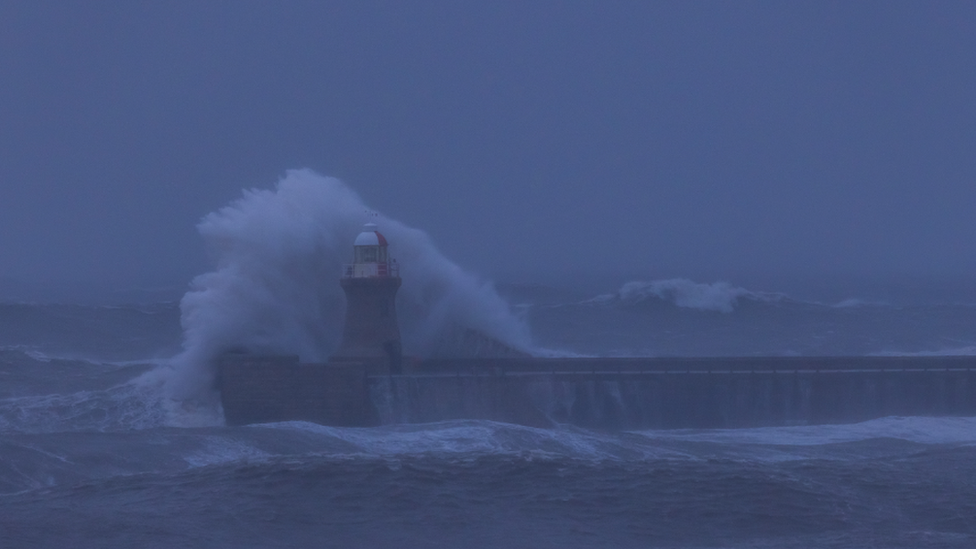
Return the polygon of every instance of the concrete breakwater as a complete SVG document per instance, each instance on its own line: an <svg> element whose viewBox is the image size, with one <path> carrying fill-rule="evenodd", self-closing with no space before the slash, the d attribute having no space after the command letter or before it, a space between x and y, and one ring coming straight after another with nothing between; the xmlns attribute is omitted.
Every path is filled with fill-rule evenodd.
<svg viewBox="0 0 976 549"><path fill-rule="evenodd" d="M365 425L427 422L454 419L487 419L538 426L566 423L597 429L714 428L854 422L885 416L976 416L976 357L812 357L492 359L451 359L418 361L407 365L405 375L369 375L367 365L299 364L295 358L238 356L222 360L219 379L227 424L303 419L333 425Z"/></svg>

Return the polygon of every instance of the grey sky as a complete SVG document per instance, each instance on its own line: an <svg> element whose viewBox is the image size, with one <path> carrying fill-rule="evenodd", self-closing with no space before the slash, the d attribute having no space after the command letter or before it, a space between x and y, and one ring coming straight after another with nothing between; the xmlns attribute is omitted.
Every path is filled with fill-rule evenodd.
<svg viewBox="0 0 976 549"><path fill-rule="evenodd" d="M267 1L54 2L7 0L0 4L0 275L3 287L180 286L209 266L194 226L201 216L239 196L241 187L271 187L286 168L307 167L342 179L382 212L427 231L448 257L487 277L539 281L576 275L647 279L680 276L695 278L939 275L972 275L976 266L976 2L828 2L381 2Z"/></svg>

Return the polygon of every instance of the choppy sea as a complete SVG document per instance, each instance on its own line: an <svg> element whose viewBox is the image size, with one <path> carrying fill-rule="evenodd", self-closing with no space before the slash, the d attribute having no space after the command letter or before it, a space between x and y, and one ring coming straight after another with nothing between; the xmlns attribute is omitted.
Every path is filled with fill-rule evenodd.
<svg viewBox="0 0 976 549"><path fill-rule="evenodd" d="M856 548L976 547L976 418L889 417L856 424L747 429L598 432L568 426L544 430L483 420L366 428L334 428L296 421L231 428L201 420L201 426L173 427L172 408L152 375L181 349L180 307L175 303L111 306L0 303L0 548L227 547L387 547ZM944 301L803 300L726 285L673 281L636 282L605 294L577 295L539 286L512 286L501 291L529 325L539 348L582 355L751 355L972 354L976 348L976 306Z"/></svg>

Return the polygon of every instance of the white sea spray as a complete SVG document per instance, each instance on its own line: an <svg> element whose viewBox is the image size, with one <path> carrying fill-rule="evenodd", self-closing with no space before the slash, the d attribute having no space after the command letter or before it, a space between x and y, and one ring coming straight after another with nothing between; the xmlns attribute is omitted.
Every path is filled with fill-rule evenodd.
<svg viewBox="0 0 976 549"><path fill-rule="evenodd" d="M512 314L507 303L494 291L493 285L469 273L443 256L424 232L377 213L367 217L368 208L356 193L337 179L321 176L309 170L289 170L273 190L248 190L235 202L204 217L198 228L215 263L215 270L196 277L182 300L183 351L172 360L172 374L166 384L169 397L177 401L214 401L212 359L225 350L239 348L256 352L298 354L303 361L324 361L338 346L342 329L344 298L339 282L343 264L351 259L352 243L365 221L375 222L390 243L390 254L400 263L403 282L397 301L405 352L420 354L447 329L458 326L475 330L515 348L528 349L531 345L527 325Z"/></svg>

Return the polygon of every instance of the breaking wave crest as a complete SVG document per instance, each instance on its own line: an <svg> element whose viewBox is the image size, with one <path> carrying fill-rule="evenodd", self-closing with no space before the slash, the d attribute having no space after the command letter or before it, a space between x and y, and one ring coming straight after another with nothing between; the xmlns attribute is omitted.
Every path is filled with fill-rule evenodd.
<svg viewBox="0 0 976 549"><path fill-rule="evenodd" d="M338 282L343 264L351 258L351 245L366 219L367 207L353 191L336 179L324 177L309 170L292 170L271 190L250 190L232 204L206 216L197 227L216 263L216 270L196 277L181 302L184 351L173 359L174 372L166 387L171 399L213 401L211 361L218 353L231 348L244 348L255 352L297 354L305 361L324 361L338 346L342 329L344 296ZM469 274L441 254L425 233L379 214L371 219L389 239L391 255L401 264L402 285L397 302L405 352L422 356L446 331L460 327L477 331L517 349L531 348L528 326L513 315L491 284Z"/></svg>

